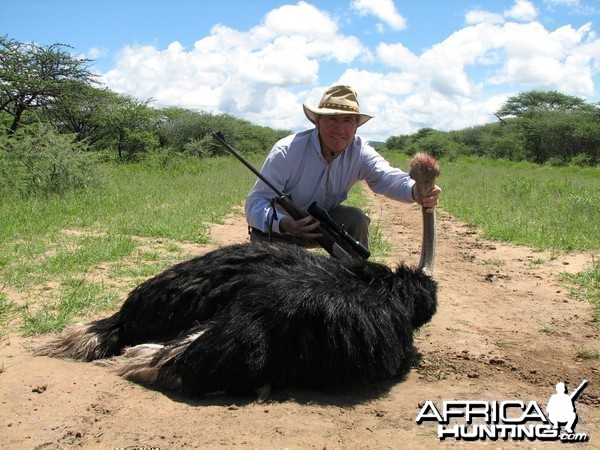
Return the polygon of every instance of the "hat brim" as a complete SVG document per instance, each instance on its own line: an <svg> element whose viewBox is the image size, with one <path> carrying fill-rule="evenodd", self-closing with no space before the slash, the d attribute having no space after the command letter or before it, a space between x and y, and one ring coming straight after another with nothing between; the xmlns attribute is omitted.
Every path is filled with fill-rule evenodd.
<svg viewBox="0 0 600 450"><path fill-rule="evenodd" d="M364 124L373 117L369 115L361 113L350 112L346 110L339 110L328 108L319 108L313 109L306 105L303 105L303 109L306 116L312 123L316 125L317 117L325 115L357 115L358 117L357 128Z"/></svg>

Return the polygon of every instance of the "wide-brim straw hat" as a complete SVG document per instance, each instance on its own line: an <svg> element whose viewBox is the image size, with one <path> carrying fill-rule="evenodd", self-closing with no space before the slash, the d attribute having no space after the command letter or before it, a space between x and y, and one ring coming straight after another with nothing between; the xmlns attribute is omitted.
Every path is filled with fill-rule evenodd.
<svg viewBox="0 0 600 450"><path fill-rule="evenodd" d="M303 107L306 117L315 125L318 116L327 115L352 114L358 116L357 126L359 127L374 117L360 112L359 105L356 92L351 87L339 85L329 88L324 94L317 108L312 108L304 104Z"/></svg>

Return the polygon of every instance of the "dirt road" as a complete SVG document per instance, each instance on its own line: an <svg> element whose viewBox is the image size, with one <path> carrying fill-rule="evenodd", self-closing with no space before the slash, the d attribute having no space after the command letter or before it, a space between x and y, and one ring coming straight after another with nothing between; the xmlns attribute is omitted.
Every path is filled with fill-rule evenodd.
<svg viewBox="0 0 600 450"><path fill-rule="evenodd" d="M218 397L195 400L155 391L123 380L101 367L90 364L31 356L30 346L49 337L43 336L34 340L11 333L0 345L0 445L2 449L105 448L157 448L170 449L203 447L340 448L423 448L442 446L472 447L475 443L438 438L437 422L429 421L419 425L414 420L428 399L441 406L443 400L488 401L519 400L527 404L534 400L544 409L558 382L564 381L571 391L585 378L590 381L575 402L579 419L575 432L588 434L589 442L573 444L573 448L600 448L600 371L598 360L582 358L582 350L600 350L599 326L593 322L589 305L569 298L557 275L563 272L577 273L590 267L591 255L538 253L525 248L483 240L475 229L458 222L438 210L438 246L435 278L439 281L439 309L432 321L415 338L423 358L403 382L362 387L355 391L337 395L292 389L274 393L268 403L256 404L253 398ZM417 264L420 248L420 212L413 206L395 203L374 195L371 216L380 221L385 237L393 246L385 262ZM240 215L212 228L215 246L246 240L245 223ZM560 447L558 442L486 440L477 446L500 448ZM190 256L208 251L213 246L190 248Z"/></svg>

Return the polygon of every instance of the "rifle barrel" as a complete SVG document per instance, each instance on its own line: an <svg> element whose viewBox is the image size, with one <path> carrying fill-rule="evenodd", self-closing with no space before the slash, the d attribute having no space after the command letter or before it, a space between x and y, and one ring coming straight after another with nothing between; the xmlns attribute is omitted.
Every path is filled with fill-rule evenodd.
<svg viewBox="0 0 600 450"><path fill-rule="evenodd" d="M570 395L571 400L575 399L580 393L583 389L588 383L588 380L586 379L585 378L582 382Z"/></svg>
<svg viewBox="0 0 600 450"><path fill-rule="evenodd" d="M233 155L241 162L250 170L262 181L279 196L283 198L284 194L268 180L255 168L240 154L230 145L226 142L221 132L213 132L212 134L215 139L220 143Z"/></svg>

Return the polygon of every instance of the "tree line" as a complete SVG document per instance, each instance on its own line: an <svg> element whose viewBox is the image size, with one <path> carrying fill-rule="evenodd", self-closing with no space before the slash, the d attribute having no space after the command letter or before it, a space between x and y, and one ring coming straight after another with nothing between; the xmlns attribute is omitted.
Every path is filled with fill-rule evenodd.
<svg viewBox="0 0 600 450"><path fill-rule="evenodd" d="M0 37L0 176L0 187L26 193L41 187L51 192L59 192L74 186L86 185L92 177L88 169L91 155L111 155L118 161L132 161L155 153L204 157L219 155L225 151L210 137L213 131L221 131L230 143L245 153L262 152L271 147L273 143L291 132L259 126L226 114L216 114L177 107L151 108L152 99L140 100L116 93L105 87L101 86L91 68L93 61L73 56L72 47L62 44L43 46L30 42L20 42L7 36Z"/></svg>
<svg viewBox="0 0 600 450"><path fill-rule="evenodd" d="M151 108L152 99L141 100L116 93L101 85L90 67L94 61L74 56L70 46L58 43L46 46L0 36L0 176L0 187L26 192L43 186L51 192L59 192L73 186L86 185L93 176L85 167L89 167L90 155L112 155L117 161L128 161L158 153L165 155L190 155L202 158L221 154L223 150L211 137L212 131L221 130L228 141L244 152L266 152L273 143L291 131L259 126L227 114L216 114L177 107ZM555 92L531 91L509 98L496 114L498 122L456 131L445 132L426 127L411 135L390 137L380 148L410 153L425 150L439 157L453 158L462 155L470 155L557 164L598 165L600 155L600 104L587 104L584 100Z"/></svg>
<svg viewBox="0 0 600 450"><path fill-rule="evenodd" d="M537 91L533 90L509 97L499 110L495 112L496 122L455 131L440 131L430 128L424 128L413 134L388 137L383 148L412 154L418 151L427 151L438 157L454 158L463 155L467 155L519 161L530 161L538 164L592 166L600 164L600 103L589 103L577 97L567 95L554 91Z"/></svg>
<svg viewBox="0 0 600 450"><path fill-rule="evenodd" d="M265 127L258 126L226 114L219 115L182 108L153 108L149 106L153 99L140 100L116 93L98 84L97 77L89 68L94 61L73 56L70 46L61 44L42 46L28 42L20 42L5 36L0 38L0 125L4 130L4 135L10 137L17 134L21 128L36 123L42 123L60 133L72 135L75 141L85 144L90 151L112 149L122 158L130 158L136 154L166 147L178 152L188 152L206 156L220 152L208 137L213 130L220 130L232 141L250 151L267 148L280 136L287 134L288 130L275 130Z"/></svg>

